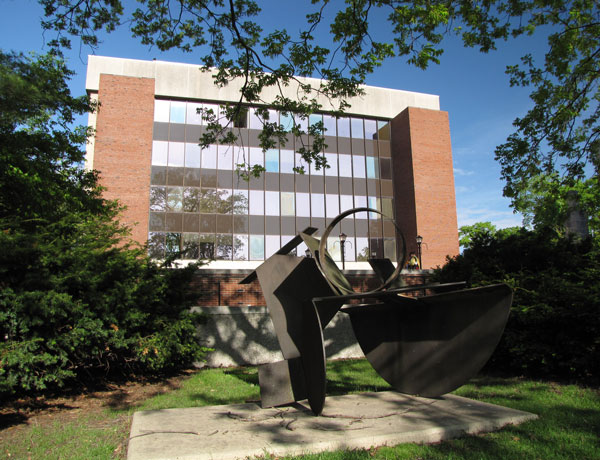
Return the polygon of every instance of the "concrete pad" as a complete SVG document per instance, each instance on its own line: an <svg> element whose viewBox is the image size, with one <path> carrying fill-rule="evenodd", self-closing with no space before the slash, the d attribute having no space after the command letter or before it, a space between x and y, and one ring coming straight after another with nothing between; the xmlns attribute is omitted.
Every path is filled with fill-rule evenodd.
<svg viewBox="0 0 600 460"><path fill-rule="evenodd" d="M327 397L323 416L316 417L311 413L306 402L284 407L265 409L254 403L138 412L134 414L128 449L128 460L167 460L240 459L268 454L277 455L295 455L343 449L354 449L411 442L418 443L435 442L463 435L496 430L508 424L516 424L537 418L534 414L480 402L449 394L435 399L413 397L390 391L372 393Z"/></svg>

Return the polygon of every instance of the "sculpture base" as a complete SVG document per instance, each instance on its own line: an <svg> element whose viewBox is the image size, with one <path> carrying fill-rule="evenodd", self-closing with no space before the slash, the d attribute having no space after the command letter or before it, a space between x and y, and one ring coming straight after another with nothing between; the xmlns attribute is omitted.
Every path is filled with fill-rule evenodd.
<svg viewBox="0 0 600 460"><path fill-rule="evenodd" d="M518 424L538 417L533 414L451 395L433 399L414 397L390 391L328 397L321 417L315 417L305 401L285 407L262 409L255 403L180 409L143 411L134 414L128 450L128 460L179 459L241 459L268 454L275 456L294 455L344 449L354 449L403 443L427 443L462 436L466 433L476 433L496 430L508 424Z"/></svg>

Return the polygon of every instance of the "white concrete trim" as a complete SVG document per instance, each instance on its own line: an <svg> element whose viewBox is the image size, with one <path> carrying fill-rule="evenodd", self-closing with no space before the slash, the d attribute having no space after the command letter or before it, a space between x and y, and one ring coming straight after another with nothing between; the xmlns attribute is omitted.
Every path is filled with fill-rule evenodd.
<svg viewBox="0 0 600 460"><path fill-rule="evenodd" d="M177 63L162 61L149 61L89 55L86 88L88 92L98 92L100 74L108 74L132 77L155 79L155 95L159 97L207 100L222 102L238 102L242 82L234 82L223 88L215 87L210 72L202 72L199 65ZM392 118L408 107L415 107L440 111L439 96L421 93L369 86L364 86L366 95L349 99L350 107L346 113L357 115L380 118ZM285 90L285 95L293 99L297 98L298 84L290 84ZM269 88L261 94L265 101L273 101L278 91L274 88ZM326 111L334 109L330 101L320 96L318 100ZM299 78L317 88L322 80L311 78Z"/></svg>

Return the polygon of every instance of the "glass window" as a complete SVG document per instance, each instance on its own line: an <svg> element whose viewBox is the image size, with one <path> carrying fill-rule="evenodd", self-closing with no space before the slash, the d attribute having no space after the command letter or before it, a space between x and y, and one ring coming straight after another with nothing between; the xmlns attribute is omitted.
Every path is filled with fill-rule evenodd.
<svg viewBox="0 0 600 460"><path fill-rule="evenodd" d="M334 153L326 153L325 155L329 168L325 169L325 175L328 176L332 177L338 176L338 155Z"/></svg>
<svg viewBox="0 0 600 460"><path fill-rule="evenodd" d="M202 168L207 169L216 169L217 165L217 145L210 145L201 151L201 162Z"/></svg>
<svg viewBox="0 0 600 460"><path fill-rule="evenodd" d="M391 163L391 159L389 158L380 158L381 174L381 178L384 179L392 179Z"/></svg>
<svg viewBox="0 0 600 460"><path fill-rule="evenodd" d="M308 118L302 115L296 114L295 113L294 118L296 124L302 131L307 132L308 128Z"/></svg>
<svg viewBox="0 0 600 460"><path fill-rule="evenodd" d="M244 215L248 214L248 191L244 190L234 189L232 197L232 205L233 213L239 215Z"/></svg>
<svg viewBox="0 0 600 460"><path fill-rule="evenodd" d="M349 210L353 208L353 197L350 195L340 195L340 212L345 212L343 211Z"/></svg>
<svg viewBox="0 0 600 460"><path fill-rule="evenodd" d="M350 137L350 119L348 118L340 118L337 120L338 132L338 137Z"/></svg>
<svg viewBox="0 0 600 460"><path fill-rule="evenodd" d="M280 215L279 210L279 203L280 199L279 196L279 192L271 191L265 191L265 215L277 216Z"/></svg>
<svg viewBox="0 0 600 460"><path fill-rule="evenodd" d="M203 103L203 120L202 124L207 126L210 121L218 121L219 109L218 104L209 104Z"/></svg>
<svg viewBox="0 0 600 460"><path fill-rule="evenodd" d="M324 115L323 118L324 125L325 131L325 135L330 136L336 136L337 134L336 123L336 118L332 116L328 115Z"/></svg>
<svg viewBox="0 0 600 460"><path fill-rule="evenodd" d="M357 139L364 138L363 121L362 119L358 118L351 118L352 138Z"/></svg>
<svg viewBox="0 0 600 460"><path fill-rule="evenodd" d="M257 109L253 108L251 109L250 110L250 114L249 127L252 129L257 129L261 130L263 128L263 124L260 117L257 115L256 110Z"/></svg>
<svg viewBox="0 0 600 460"><path fill-rule="evenodd" d="M355 260L355 252L356 242L354 238L355 237L348 236L344 247L344 251L345 261L348 262L354 262Z"/></svg>
<svg viewBox="0 0 600 460"><path fill-rule="evenodd" d="M200 190L197 188L193 188L187 187L183 189L183 211L191 213L199 213L199 208Z"/></svg>
<svg viewBox="0 0 600 460"><path fill-rule="evenodd" d="M252 215L264 215L264 192L256 190L249 190L249 213Z"/></svg>
<svg viewBox="0 0 600 460"><path fill-rule="evenodd" d="M177 101L171 101L170 108L170 123L185 123L186 109L186 103Z"/></svg>
<svg viewBox="0 0 600 460"><path fill-rule="evenodd" d="M177 167L184 167L184 154L185 144L181 142L169 142L168 162L168 166Z"/></svg>
<svg viewBox="0 0 600 460"><path fill-rule="evenodd" d="M323 116L320 114L311 114L309 117L309 125L312 126L316 125L318 123L322 123L323 121ZM324 134L322 131L321 134Z"/></svg>
<svg viewBox="0 0 600 460"><path fill-rule="evenodd" d="M310 174L312 175L319 176L323 176L324 172L324 168L321 167L321 168L317 170L315 161L312 161L310 164Z"/></svg>
<svg viewBox="0 0 600 460"><path fill-rule="evenodd" d="M186 120L187 124L200 125L202 124L202 114L201 110L203 105L200 103L188 102L187 105L186 116Z"/></svg>
<svg viewBox="0 0 600 460"><path fill-rule="evenodd" d="M232 199L232 191L227 189L218 189L216 193L217 205L216 212L220 214L231 214L232 212L231 197Z"/></svg>
<svg viewBox="0 0 600 460"><path fill-rule="evenodd" d="M396 262L396 240L393 238L384 238L384 257L390 259L392 262Z"/></svg>
<svg viewBox="0 0 600 460"><path fill-rule="evenodd" d="M324 194L315 193L311 193L311 211L312 217L325 217L324 200Z"/></svg>
<svg viewBox="0 0 600 460"><path fill-rule="evenodd" d="M152 165L159 166L167 166L168 150L168 142L164 141L153 141L152 154Z"/></svg>
<svg viewBox="0 0 600 460"><path fill-rule="evenodd" d="M342 177L352 177L352 156L345 154L339 154L339 175Z"/></svg>
<svg viewBox="0 0 600 460"><path fill-rule="evenodd" d="M369 253L368 240L367 238L358 237L360 238L356 238L356 247L357 261L368 261L369 257Z"/></svg>
<svg viewBox="0 0 600 460"><path fill-rule="evenodd" d="M282 149L280 152L280 165L281 173L288 173L292 175L294 166L294 153L292 150Z"/></svg>
<svg viewBox="0 0 600 460"><path fill-rule="evenodd" d="M168 123L170 116L170 102L163 100L155 100L154 113L154 121Z"/></svg>
<svg viewBox="0 0 600 460"><path fill-rule="evenodd" d="M365 139L370 139L368 140L376 139L377 129L377 124L375 120L364 119L364 127L365 131L364 135Z"/></svg>
<svg viewBox="0 0 600 460"><path fill-rule="evenodd" d="M331 194L326 194L326 217L335 217L340 214L339 203L339 196Z"/></svg>
<svg viewBox="0 0 600 460"><path fill-rule="evenodd" d="M280 124L285 131L289 132L292 130L293 126L293 117L289 114L283 112L281 113L280 114Z"/></svg>
<svg viewBox="0 0 600 460"><path fill-rule="evenodd" d="M168 210L176 212L181 212L182 206L183 191L182 187L167 187L167 198Z"/></svg>
<svg viewBox="0 0 600 460"><path fill-rule="evenodd" d="M176 253L182 250L181 233L166 233L166 247L165 247L167 255Z"/></svg>
<svg viewBox="0 0 600 460"><path fill-rule="evenodd" d="M378 120L377 123L377 127L378 131L377 136L379 140L390 140L390 129L389 122L387 121Z"/></svg>
<svg viewBox="0 0 600 460"><path fill-rule="evenodd" d="M199 145L194 143L185 143L185 166L189 168L200 168L200 154L201 150Z"/></svg>
<svg viewBox="0 0 600 460"><path fill-rule="evenodd" d="M266 151L265 158L265 168L267 172L275 172L275 173L279 172L279 151L275 149L270 149Z"/></svg>
<svg viewBox="0 0 600 460"><path fill-rule="evenodd" d="M233 242L233 260L248 260L248 247L249 243L247 235L234 235Z"/></svg>
<svg viewBox="0 0 600 460"><path fill-rule="evenodd" d="M393 219L393 213L392 198L383 198L381 199L382 207L382 212L385 216L391 218L389 219Z"/></svg>
<svg viewBox="0 0 600 460"><path fill-rule="evenodd" d="M294 196L294 192L281 192L280 197L281 195L281 216L295 216Z"/></svg>
<svg viewBox="0 0 600 460"><path fill-rule="evenodd" d="M216 253L216 259L221 260L231 260L233 251L233 239L232 235L226 234L216 234L216 243L217 248Z"/></svg>
<svg viewBox="0 0 600 460"><path fill-rule="evenodd" d="M234 147L229 145L219 145L218 148L218 169L223 170L233 170L233 151Z"/></svg>
<svg viewBox="0 0 600 460"><path fill-rule="evenodd" d="M250 150L250 164L251 166L256 165L264 166L264 155L261 148L256 148L252 147L248 150Z"/></svg>
<svg viewBox="0 0 600 460"><path fill-rule="evenodd" d="M265 259L271 256L277 252L281 248L280 241L280 235L266 235L265 254Z"/></svg>
<svg viewBox="0 0 600 460"><path fill-rule="evenodd" d="M368 197L359 195L354 197L355 207L367 207L367 198ZM367 219L367 213L360 212L362 213L357 213L354 215L355 219Z"/></svg>
<svg viewBox="0 0 600 460"><path fill-rule="evenodd" d="M297 168L304 167L305 169L305 173L307 173L308 172L306 167L307 165L300 154L296 153L295 156L295 164Z"/></svg>
<svg viewBox="0 0 600 460"><path fill-rule="evenodd" d="M150 258L157 259L163 259L165 250L165 234L156 232L149 232L148 241L148 254Z"/></svg>
<svg viewBox="0 0 600 460"><path fill-rule="evenodd" d="M366 169L367 177L370 178L377 178L378 167L377 166L376 162L377 162L375 157L367 156L366 159Z"/></svg>
<svg viewBox="0 0 600 460"><path fill-rule="evenodd" d="M202 188L199 197L200 204L199 205L199 209L201 213L215 213L217 208L217 194L215 189Z"/></svg>
<svg viewBox="0 0 600 460"><path fill-rule="evenodd" d="M199 259L199 235L192 233L183 233L183 252L182 257L185 259Z"/></svg>
<svg viewBox="0 0 600 460"><path fill-rule="evenodd" d="M230 121L230 127L241 128L248 128L248 108L242 106L237 114L234 113Z"/></svg>
<svg viewBox="0 0 600 460"><path fill-rule="evenodd" d="M310 217L310 197L308 193L296 193L296 215L300 217Z"/></svg>
<svg viewBox="0 0 600 460"><path fill-rule="evenodd" d="M264 260L264 235L250 235L249 240L249 260Z"/></svg>
<svg viewBox="0 0 600 460"><path fill-rule="evenodd" d="M366 157L362 156L353 155L352 157L353 169L353 173L355 178L364 178L366 177L365 170L365 158Z"/></svg>
<svg viewBox="0 0 600 460"><path fill-rule="evenodd" d="M167 207L167 196L166 187L150 187L150 211L166 211Z"/></svg>
<svg viewBox="0 0 600 460"><path fill-rule="evenodd" d="M379 210L380 210L380 203L378 198L373 196L369 196L368 199L368 207L372 209ZM369 213L370 220L371 219L379 219L381 215L374 213Z"/></svg>
<svg viewBox="0 0 600 460"><path fill-rule="evenodd" d="M199 234L199 258L204 259L213 260L215 257L215 234Z"/></svg>

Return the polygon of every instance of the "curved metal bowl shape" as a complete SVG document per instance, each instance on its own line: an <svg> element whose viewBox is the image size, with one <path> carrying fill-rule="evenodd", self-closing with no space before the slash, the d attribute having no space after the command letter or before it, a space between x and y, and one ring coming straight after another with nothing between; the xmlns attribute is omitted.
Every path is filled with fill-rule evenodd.
<svg viewBox="0 0 600 460"><path fill-rule="evenodd" d="M344 307L343 311L350 314L353 328L359 344L373 368L396 390L407 394L434 397L450 392L465 383L480 370L490 357L498 343L505 327L512 301L512 290L505 284L457 291L418 298L398 297L383 304L351 306Z"/></svg>

